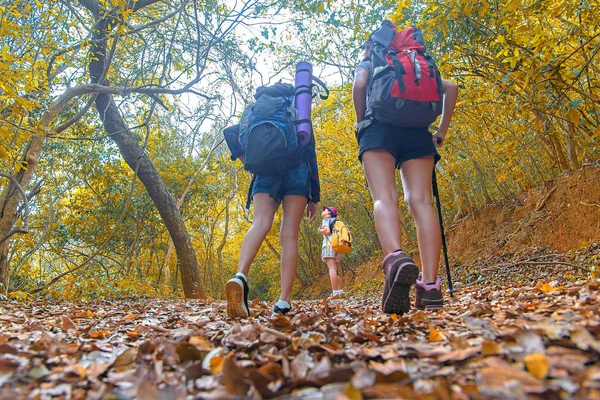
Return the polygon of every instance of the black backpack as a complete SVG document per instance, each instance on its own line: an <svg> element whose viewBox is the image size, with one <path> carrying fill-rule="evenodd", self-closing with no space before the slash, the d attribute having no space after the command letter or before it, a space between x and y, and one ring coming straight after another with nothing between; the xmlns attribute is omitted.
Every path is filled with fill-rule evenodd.
<svg viewBox="0 0 600 400"><path fill-rule="evenodd" d="M254 95L255 101L244 110L239 124L228 127L223 132L228 145L233 155L235 147L244 158L244 168L254 175L248 191L246 208L250 208L252 187L257 175L269 175L274 177L272 187L269 194L273 199L278 199L281 186L286 172L300 164L305 158L304 147L297 136L296 127L298 123L311 121L301 121L296 118L298 114L294 102L296 93L294 86L290 84L277 83L271 86L260 86ZM313 77L324 89L328 95L328 90L321 81ZM301 89L311 92L315 84ZM322 100L328 97L321 95Z"/></svg>
<svg viewBox="0 0 600 400"><path fill-rule="evenodd" d="M244 166L246 170L256 175L282 175L288 170L300 164L302 160L302 148L299 143L295 127L295 122L297 118L297 111L294 106L294 85L278 83L270 87L260 87L254 96L257 101L246 108L241 117L239 134L238 138L241 145L244 158Z"/></svg>

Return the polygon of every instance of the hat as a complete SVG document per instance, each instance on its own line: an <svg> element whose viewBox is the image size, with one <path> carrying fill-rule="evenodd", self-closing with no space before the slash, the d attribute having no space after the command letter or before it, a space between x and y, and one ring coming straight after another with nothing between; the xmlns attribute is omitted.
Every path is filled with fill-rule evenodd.
<svg viewBox="0 0 600 400"><path fill-rule="evenodd" d="M322 210L325 211L326 209L330 211L332 215L332 217L336 217L337 215L337 211L335 207L332 207L322 206Z"/></svg>

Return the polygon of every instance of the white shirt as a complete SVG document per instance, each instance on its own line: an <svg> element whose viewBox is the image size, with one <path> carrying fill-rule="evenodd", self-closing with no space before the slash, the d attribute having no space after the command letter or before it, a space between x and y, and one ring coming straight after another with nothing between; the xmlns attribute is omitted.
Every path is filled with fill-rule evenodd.
<svg viewBox="0 0 600 400"><path fill-rule="evenodd" d="M332 237L331 231L329 235L323 235L323 242L322 247L330 246L331 244L331 235ZM330 223L336 219L332 217L328 217L323 219L321 226L321 228L329 227Z"/></svg>

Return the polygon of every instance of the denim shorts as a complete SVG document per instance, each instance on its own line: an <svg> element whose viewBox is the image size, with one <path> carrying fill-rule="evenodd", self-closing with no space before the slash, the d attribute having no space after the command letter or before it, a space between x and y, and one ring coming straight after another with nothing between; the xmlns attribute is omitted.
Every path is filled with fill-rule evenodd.
<svg viewBox="0 0 600 400"><path fill-rule="evenodd" d="M282 182L278 197L275 201L280 204L282 198L286 196L303 196L308 199L310 197L309 172L308 166L306 162L302 162L296 167L286 172ZM273 185L274 177L269 175L257 175L252 188L252 197L256 194L261 193L265 193L269 194Z"/></svg>
<svg viewBox="0 0 600 400"><path fill-rule="evenodd" d="M362 129L357 133L357 137L359 144L359 154L358 158L362 163L362 156L365 151L376 149L382 149L386 150L393 155L396 161L396 168L400 168L401 164L405 161L420 158L426 156L433 155L436 163L440 160L440 156L437 151L433 142L431 134L427 128L404 128L373 121L371 124Z"/></svg>

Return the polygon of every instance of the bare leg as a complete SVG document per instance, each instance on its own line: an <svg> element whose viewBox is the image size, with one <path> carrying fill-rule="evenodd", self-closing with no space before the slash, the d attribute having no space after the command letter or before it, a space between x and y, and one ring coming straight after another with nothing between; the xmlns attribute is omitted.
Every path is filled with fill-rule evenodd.
<svg viewBox="0 0 600 400"><path fill-rule="evenodd" d="M325 261L328 267L331 284L332 290L341 290L342 288L342 282L338 274L338 268L337 263L335 258L325 258Z"/></svg>
<svg viewBox="0 0 600 400"><path fill-rule="evenodd" d="M242 272L247 278L249 269L262 243L269 232L272 226L274 216L277 209L277 205L269 195L265 193L259 193L254 195L253 199L254 205L254 219L251 227L247 232L243 240L237 272Z"/></svg>
<svg viewBox="0 0 600 400"><path fill-rule="evenodd" d="M432 174L434 166L434 160L433 156L428 156L422 158L410 160L402 163L401 170L406 202L413 216L417 230L417 235L419 250L423 266L422 275L422 281L428 283L435 282L437 278L441 246L441 235L439 223L432 203L431 184Z"/></svg>
<svg viewBox="0 0 600 400"><path fill-rule="evenodd" d="M388 151L381 149L373 149L365 152L362 157L363 166L374 204L374 209L376 230L385 255L389 254L400 248L401 244L401 236L400 221L398 207L398 196L395 179L395 159Z"/></svg>
<svg viewBox="0 0 600 400"><path fill-rule="evenodd" d="M285 196L283 200L283 216L280 233L280 241L282 249L281 254L281 294L280 299L289 302L297 269L298 259L298 234L301 220L308 200L303 196Z"/></svg>

